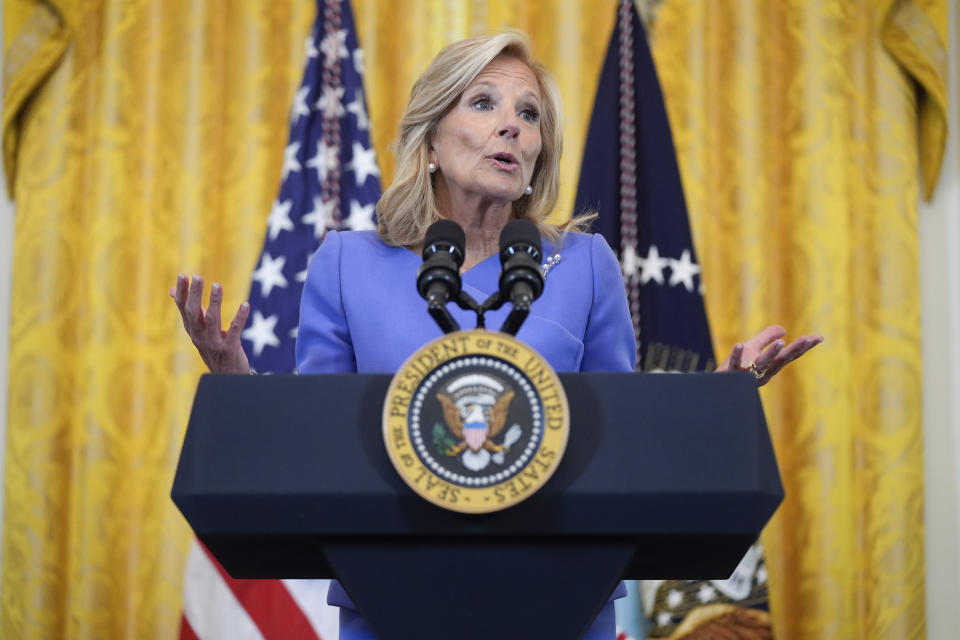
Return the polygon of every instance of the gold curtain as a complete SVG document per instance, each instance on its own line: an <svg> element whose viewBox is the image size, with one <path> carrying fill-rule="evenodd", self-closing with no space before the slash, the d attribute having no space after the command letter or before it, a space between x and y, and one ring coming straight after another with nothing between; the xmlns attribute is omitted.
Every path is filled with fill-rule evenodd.
<svg viewBox="0 0 960 640"><path fill-rule="evenodd" d="M822 331L826 343L779 376L762 394L788 496L764 534L769 574L776 638L924 638L924 562L921 357L916 216L920 167L928 193L934 188L945 129L946 2L922 2L714 0L707 2L667 0L660 6L653 31L653 52L664 91L707 291L707 304L716 347L723 350L770 322L781 322L793 332Z"/></svg>
<svg viewBox="0 0 960 640"><path fill-rule="evenodd" d="M192 536L168 495L195 384L202 367L166 293L180 269L221 279L234 309L246 293L270 206L278 186L290 104L300 75L315 8L310 2L231 2L227 0L29 1L4 2L5 50L4 101L4 157L16 204L13 277L0 638L172 638L177 635L181 605L183 560Z"/></svg>
<svg viewBox="0 0 960 640"><path fill-rule="evenodd" d="M191 534L167 496L190 402L201 366L165 293L178 269L223 281L230 308L245 294L279 176L289 109L314 11L313 2L229 2L225 0L7 0L5 8L3 152L16 206L0 637L23 638L175 637L180 614L182 565ZM937 114L937 99L918 108L904 69L929 69L915 35L930 7L904 1L882 11L871 4L832 3L688 2L669 0L657 14L655 43L705 275L716 344L722 350L771 319L828 334L828 343L772 385L765 398L790 498L767 535L775 610L780 636L875 637L923 633L923 574L915 208L918 111ZM387 149L413 79L442 45L495 27L519 27L532 35L536 55L557 73L567 117L560 216L568 215L598 74L614 17L615 0L395 0L354 0L375 143L386 183L394 162ZM899 68L879 41L881 26L905 52ZM907 4L921 9L890 21Z"/></svg>

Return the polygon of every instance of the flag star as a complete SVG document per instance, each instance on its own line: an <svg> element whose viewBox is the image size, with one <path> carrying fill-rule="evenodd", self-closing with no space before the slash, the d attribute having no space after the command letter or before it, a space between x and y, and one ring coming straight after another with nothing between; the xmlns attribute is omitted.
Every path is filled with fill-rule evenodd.
<svg viewBox="0 0 960 640"><path fill-rule="evenodd" d="M346 168L355 172L357 187L363 186L369 176L380 176L380 171L376 163L375 150L373 147L366 149L358 142L354 142L352 147L353 153L353 158Z"/></svg>
<svg viewBox="0 0 960 640"><path fill-rule="evenodd" d="M347 111L354 114L357 119L357 125L359 129L364 130L369 129L369 123L364 105L364 98L362 89L358 88L355 93L355 96L353 101L347 105Z"/></svg>
<svg viewBox="0 0 960 640"><path fill-rule="evenodd" d="M307 55L308 59L317 57L320 54L314 38L312 34L306 40L306 47Z"/></svg>
<svg viewBox="0 0 960 640"><path fill-rule="evenodd" d="M684 249L680 259L668 259L671 270L669 285L674 286L682 282L688 292L694 292L694 284L693 280L694 276L700 273L700 267L691 261L690 249Z"/></svg>
<svg viewBox="0 0 960 640"><path fill-rule="evenodd" d="M625 279L629 279L635 277L641 265L641 261L632 245L628 245L622 252L621 261L621 268Z"/></svg>
<svg viewBox="0 0 960 640"><path fill-rule="evenodd" d="M242 333L243 338L253 343L253 351L255 357L259 357L265 346L279 347L280 341L274 331L276 325L278 320L278 315L274 315L264 318L259 310L254 310L254 316L251 326Z"/></svg>
<svg viewBox="0 0 960 640"><path fill-rule="evenodd" d="M675 589L669 591L667 598L667 603L670 608L673 609L677 608L683 601L683 594Z"/></svg>
<svg viewBox="0 0 960 640"><path fill-rule="evenodd" d="M316 103L316 107L321 110L325 118L335 118L344 115L344 108L342 102L344 91L343 87L324 86L322 90L322 94Z"/></svg>
<svg viewBox="0 0 960 640"><path fill-rule="evenodd" d="M252 279L261 284L261 293L265 298L269 296L272 289L276 286L284 288L289 284L282 271L286 261L286 257L281 255L274 259L268 252L264 252L260 265L257 270L253 273Z"/></svg>
<svg viewBox="0 0 960 640"><path fill-rule="evenodd" d="M291 121L295 123L298 121L301 116L309 115L310 111L306 98L311 87L305 86L299 89L294 99L294 103L291 112Z"/></svg>
<svg viewBox="0 0 960 640"><path fill-rule="evenodd" d="M308 168L316 168L318 172L318 178L321 183L326 181L327 173L338 165L339 161L339 148L336 146L327 146L321 139L317 146L316 154L306 162Z"/></svg>
<svg viewBox="0 0 960 640"><path fill-rule="evenodd" d="M289 214L292 206L292 200L287 200L281 203L278 199L273 206L268 220L270 240L275 240L281 231L292 231L294 226Z"/></svg>
<svg viewBox="0 0 960 640"><path fill-rule="evenodd" d="M301 165L297 157L300 147L300 142L293 142L285 148L282 175L282 180L285 180L290 172L299 171L301 170Z"/></svg>
<svg viewBox="0 0 960 640"><path fill-rule="evenodd" d="M314 226L314 235L315 239L319 239L323 237L327 230L337 227L335 214L337 203L333 198L324 203L321 197L317 196L313 198L313 209L302 217L302 222L306 224L310 224Z"/></svg>
<svg viewBox="0 0 960 640"><path fill-rule="evenodd" d="M353 60L354 66L358 73L361 77L364 73L364 57L363 50L359 47L353 50Z"/></svg>
<svg viewBox="0 0 960 640"><path fill-rule="evenodd" d="M289 332L289 337L293 339L296 339L298 334L298 326L294 326Z"/></svg>
<svg viewBox="0 0 960 640"><path fill-rule="evenodd" d="M700 588L697 596L700 602L704 604L708 603L716 598L716 589L708 583L703 583Z"/></svg>
<svg viewBox="0 0 960 640"><path fill-rule="evenodd" d="M370 203L364 206L360 205L358 201L352 199L350 203L350 214L345 224L352 230L356 231L376 229L376 225L373 220L373 215L375 208L375 203Z"/></svg>
<svg viewBox="0 0 960 640"><path fill-rule="evenodd" d="M659 613L656 620L657 626L662 627L668 627L671 623L671 616L669 612L663 612Z"/></svg>
<svg viewBox="0 0 960 640"><path fill-rule="evenodd" d="M331 64L337 56L344 58L348 56L348 52L346 46L346 41L347 33L345 29L341 29L325 36L321 42L320 49L325 55L326 64Z"/></svg>
<svg viewBox="0 0 960 640"><path fill-rule="evenodd" d="M646 284L651 280L655 280L658 284L664 284L663 270L667 265L667 259L660 257L657 247L651 244L646 258L640 258L641 267L640 282L641 285Z"/></svg>

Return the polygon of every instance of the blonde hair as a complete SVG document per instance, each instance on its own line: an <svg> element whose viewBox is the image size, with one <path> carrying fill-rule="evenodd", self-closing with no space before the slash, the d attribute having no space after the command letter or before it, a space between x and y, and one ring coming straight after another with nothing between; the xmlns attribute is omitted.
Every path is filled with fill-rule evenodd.
<svg viewBox="0 0 960 640"><path fill-rule="evenodd" d="M399 125L399 135L393 146L398 158L393 182L383 194L377 206L379 236L388 244L409 247L418 245L424 238L427 228L441 217L428 166L430 146L442 119L457 102L468 87L490 62L499 56L516 58L528 66L536 78L541 95L541 150L534 168L531 183L533 191L513 202L513 216L537 224L541 233L556 243L563 231L583 229L593 217L580 217L558 227L544 221L556 204L559 190L559 162L562 149L562 136L559 92L547 69L531 57L529 41L524 34L514 31L505 31L488 36L476 37L453 43L440 51L412 88L409 101Z"/></svg>

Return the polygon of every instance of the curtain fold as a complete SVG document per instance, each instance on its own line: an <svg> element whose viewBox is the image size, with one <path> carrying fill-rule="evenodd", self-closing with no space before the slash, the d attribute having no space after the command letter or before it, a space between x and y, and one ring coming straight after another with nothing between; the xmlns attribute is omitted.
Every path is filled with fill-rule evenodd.
<svg viewBox="0 0 960 640"><path fill-rule="evenodd" d="M32 0L10 0L4 4L4 28L3 87L2 132L3 159L8 190L13 197L15 184L13 173L19 137L18 116L25 103L53 68L65 49L69 38L69 30L62 16L53 5Z"/></svg>
<svg viewBox="0 0 960 640"><path fill-rule="evenodd" d="M823 332L826 343L781 374L762 394L788 496L764 534L776 638L910 638L924 636L922 395L916 215L920 166L928 194L932 190L941 157L945 103L940 61L944 58L945 2L795 1L730 0L702 3L668 0L660 7L653 32L653 51L664 90L705 281L708 311L718 351L774 321L794 332Z"/></svg>
<svg viewBox="0 0 960 640"><path fill-rule="evenodd" d="M879 14L884 18L880 38L887 49L919 87L917 94L919 127L920 160L925 198L929 200L933 195L945 150L947 128L948 78L948 8L945 0L878 0Z"/></svg>

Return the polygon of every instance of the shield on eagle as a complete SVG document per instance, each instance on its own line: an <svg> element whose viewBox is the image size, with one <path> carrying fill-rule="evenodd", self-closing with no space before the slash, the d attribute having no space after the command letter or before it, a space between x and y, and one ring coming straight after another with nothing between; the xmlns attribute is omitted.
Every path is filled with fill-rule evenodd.
<svg viewBox="0 0 960 640"><path fill-rule="evenodd" d="M486 440L489 429L484 414L483 409L479 404L475 404L468 407L468 414L464 420L463 429L464 438L469 449L475 452L479 451Z"/></svg>

